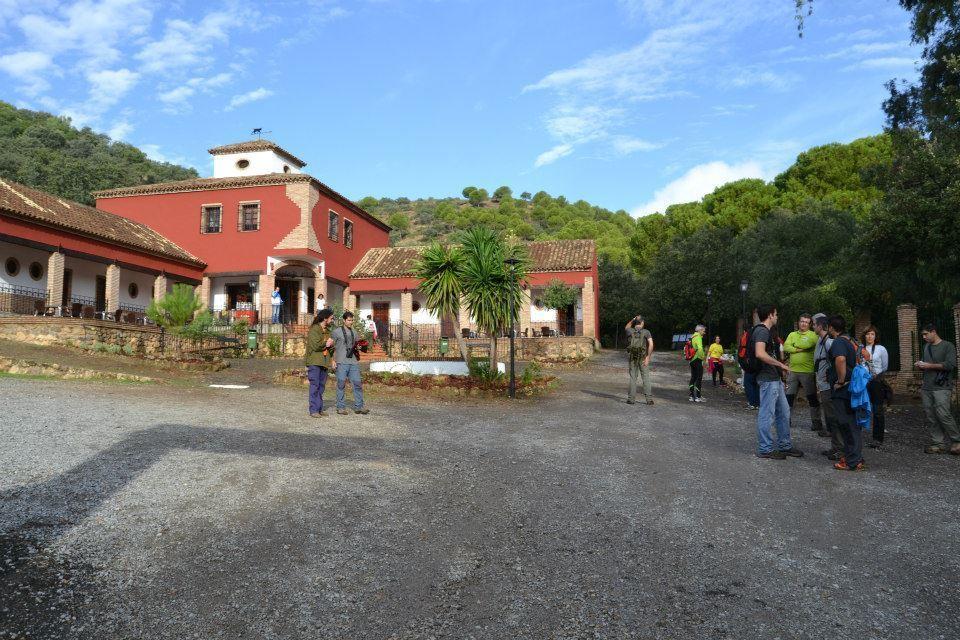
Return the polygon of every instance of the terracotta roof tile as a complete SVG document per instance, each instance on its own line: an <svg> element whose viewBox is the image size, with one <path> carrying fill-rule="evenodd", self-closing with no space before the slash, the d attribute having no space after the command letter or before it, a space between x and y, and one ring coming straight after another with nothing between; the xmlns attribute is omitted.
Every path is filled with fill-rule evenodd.
<svg viewBox="0 0 960 640"><path fill-rule="evenodd" d="M59 198L53 195L10 181L0 179L0 212L6 213L54 227L107 241L122 246L201 266L205 264L199 259L150 228L138 222L101 210L78 203Z"/></svg>
<svg viewBox="0 0 960 640"><path fill-rule="evenodd" d="M532 263L530 273L540 273L570 271L592 271L596 256L594 240L557 240L526 243ZM393 248L375 248L368 251L350 275L351 279L412 277L420 254L424 247L397 247Z"/></svg>
<svg viewBox="0 0 960 640"><path fill-rule="evenodd" d="M274 173L257 175L216 178L197 178L181 181L147 184L93 192L93 196L98 199L210 190L214 190L260 186L282 185L303 182L313 183L321 192L384 230L389 231L390 227L377 218L360 207L344 196L310 175L302 173Z"/></svg>
<svg viewBox="0 0 960 640"><path fill-rule="evenodd" d="M305 162L284 149L277 144L269 140L260 139L224 145L212 148L207 151L212 155L221 155L235 153L271 150L286 157L295 163L300 167L306 166Z"/></svg>

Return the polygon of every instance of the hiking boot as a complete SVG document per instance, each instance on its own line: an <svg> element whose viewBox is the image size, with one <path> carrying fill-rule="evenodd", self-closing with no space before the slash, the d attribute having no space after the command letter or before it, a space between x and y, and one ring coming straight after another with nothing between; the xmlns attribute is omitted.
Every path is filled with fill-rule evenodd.
<svg viewBox="0 0 960 640"><path fill-rule="evenodd" d="M842 459L834 465L835 470L852 471L858 472L863 471L866 469L865 463L862 461L853 467L851 467L846 463L845 459Z"/></svg>
<svg viewBox="0 0 960 640"><path fill-rule="evenodd" d="M828 460L833 461L839 461L844 459L843 453L838 451L839 452L834 452L827 456Z"/></svg>
<svg viewBox="0 0 960 640"><path fill-rule="evenodd" d="M692 396L691 395L688 399L689 402L695 402L695 398Z"/></svg>
<svg viewBox="0 0 960 640"><path fill-rule="evenodd" d="M949 452L951 454L960 456L960 443L955 443L950 447Z"/></svg>
<svg viewBox="0 0 960 640"><path fill-rule="evenodd" d="M626 404L630 404L631 405L635 404L635 401L631 399L627 399L629 400L626 400Z"/></svg>
<svg viewBox="0 0 960 640"><path fill-rule="evenodd" d="M367 408L361 408L359 409L354 409L354 414L366 415L370 413L370 410Z"/></svg>
<svg viewBox="0 0 960 640"><path fill-rule="evenodd" d="M321 410L320 412L316 413L312 413L311 412L310 417L317 418L324 417L328 416L328 412Z"/></svg>
<svg viewBox="0 0 960 640"><path fill-rule="evenodd" d="M349 415L349 411L345 410L347 409L342 409L338 408L337 410L337 414L342 415Z"/></svg>
<svg viewBox="0 0 960 640"><path fill-rule="evenodd" d="M782 452L785 456L798 458L803 457L804 453L802 451L795 448L792 448L787 450L783 450Z"/></svg>
<svg viewBox="0 0 960 640"><path fill-rule="evenodd" d="M654 400L652 399L647 399L645 402L645 404L650 405L654 405Z"/></svg>
<svg viewBox="0 0 960 640"><path fill-rule="evenodd" d="M758 458L766 459L785 460L787 456L783 451L776 450L766 453L758 453L756 454Z"/></svg>
<svg viewBox="0 0 960 640"><path fill-rule="evenodd" d="M930 445L925 448L924 452L928 454L942 454L947 453L947 449L941 445Z"/></svg>

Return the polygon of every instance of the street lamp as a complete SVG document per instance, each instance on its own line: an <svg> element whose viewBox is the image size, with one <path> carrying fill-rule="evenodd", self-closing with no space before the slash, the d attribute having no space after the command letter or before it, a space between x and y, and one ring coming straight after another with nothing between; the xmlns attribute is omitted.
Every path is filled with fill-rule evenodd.
<svg viewBox="0 0 960 640"><path fill-rule="evenodd" d="M503 261L508 267L508 274L510 278L510 286L508 290L508 301L510 320L510 333L509 337L510 351L510 367L509 390L509 396L511 399L515 398L516 391L515 372L515 353L514 346L515 342L514 319L514 297L513 286L515 283L515 269L516 265L520 264L520 260L513 258L508 258Z"/></svg>
<svg viewBox="0 0 960 640"><path fill-rule="evenodd" d="M711 286L706 287L707 307L706 314L707 334L707 338L708 342L711 338L710 317L710 309L712 298L713 291Z"/></svg>

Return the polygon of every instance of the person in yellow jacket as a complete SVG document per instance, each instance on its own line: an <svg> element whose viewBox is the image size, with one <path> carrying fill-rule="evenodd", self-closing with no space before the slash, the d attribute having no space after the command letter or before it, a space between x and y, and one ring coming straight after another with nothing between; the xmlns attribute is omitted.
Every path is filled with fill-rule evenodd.
<svg viewBox="0 0 960 640"><path fill-rule="evenodd" d="M703 336L706 332L706 328L703 324L698 324L690 340L690 345L694 351L693 357L689 362L691 373L689 385L690 394L689 401L694 402L705 402L702 396L702 391L703 366L706 358L703 346Z"/></svg>
<svg viewBox="0 0 960 640"><path fill-rule="evenodd" d="M721 341L721 337L718 335L710 346L707 351L707 358L712 378L712 384L715 388L718 384L718 376L721 387L726 384L724 380L724 367L722 358L724 351Z"/></svg>
<svg viewBox="0 0 960 640"><path fill-rule="evenodd" d="M786 397L791 410L801 386L808 401L811 419L811 429L824 437L829 435L824 426L821 418L820 407L816 382L814 352L819 338L815 331L811 330L812 318L810 314L804 313L798 319L798 330L790 333L783 344L783 350L788 356L789 371L786 386Z"/></svg>

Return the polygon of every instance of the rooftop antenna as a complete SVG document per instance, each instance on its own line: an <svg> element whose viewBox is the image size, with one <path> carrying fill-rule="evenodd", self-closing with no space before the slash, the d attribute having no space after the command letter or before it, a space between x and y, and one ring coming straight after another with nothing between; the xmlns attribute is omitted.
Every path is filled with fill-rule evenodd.
<svg viewBox="0 0 960 640"><path fill-rule="evenodd" d="M254 128L252 131L252 135L256 135L258 140L261 140L263 135L269 134L273 132L272 131L268 131L264 132L262 128L257 127L259 128Z"/></svg>

